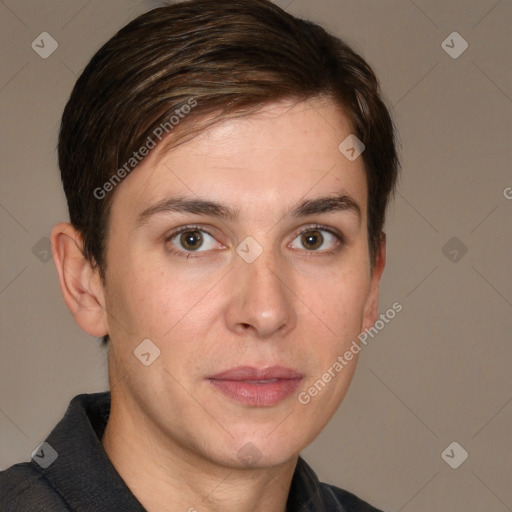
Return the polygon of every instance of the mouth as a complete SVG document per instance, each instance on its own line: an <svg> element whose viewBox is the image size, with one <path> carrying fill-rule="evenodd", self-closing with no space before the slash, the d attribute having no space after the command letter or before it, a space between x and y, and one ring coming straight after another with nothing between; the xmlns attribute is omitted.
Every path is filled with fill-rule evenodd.
<svg viewBox="0 0 512 512"><path fill-rule="evenodd" d="M304 376L296 371L288 368L277 366L261 369L245 366L230 369L208 378L209 382L226 396L243 404L258 407L272 406L281 402L291 395L299 386Z"/></svg>

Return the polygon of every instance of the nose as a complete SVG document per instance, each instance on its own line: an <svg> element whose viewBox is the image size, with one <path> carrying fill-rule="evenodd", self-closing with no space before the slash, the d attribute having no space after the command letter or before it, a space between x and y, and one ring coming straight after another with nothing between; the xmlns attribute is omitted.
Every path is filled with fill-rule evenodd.
<svg viewBox="0 0 512 512"><path fill-rule="evenodd" d="M296 325L296 313L293 302L293 296L291 277L285 270L286 262L281 262L279 266L274 255L264 253L251 263L247 263L241 259L237 261L235 269L231 273L231 280L232 293L225 312L226 321L229 329L239 335L246 335L250 333L257 338L264 339L274 336L282 336Z"/></svg>

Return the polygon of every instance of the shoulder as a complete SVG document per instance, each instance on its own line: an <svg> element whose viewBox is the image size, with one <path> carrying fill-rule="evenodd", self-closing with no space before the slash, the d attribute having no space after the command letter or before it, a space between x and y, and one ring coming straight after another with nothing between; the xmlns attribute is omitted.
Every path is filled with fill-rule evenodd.
<svg viewBox="0 0 512 512"><path fill-rule="evenodd" d="M335 505L342 505L342 510L348 512L383 512L357 497L356 495L335 486L324 483L320 483L325 501L331 501ZM340 510L338 509L333 509L334 510Z"/></svg>
<svg viewBox="0 0 512 512"><path fill-rule="evenodd" d="M60 512L69 511L69 509L41 472L37 471L28 461L24 463L16 464L3 471L0 471L0 510L3 512L47 512L50 510L53 512Z"/></svg>

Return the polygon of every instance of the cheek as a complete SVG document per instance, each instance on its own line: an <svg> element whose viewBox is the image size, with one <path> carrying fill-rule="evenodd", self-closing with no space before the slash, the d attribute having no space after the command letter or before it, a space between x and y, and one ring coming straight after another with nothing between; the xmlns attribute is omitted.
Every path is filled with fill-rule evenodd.
<svg viewBox="0 0 512 512"><path fill-rule="evenodd" d="M369 286L369 278L364 270L349 270L335 272L323 278L316 286L316 293L313 300L312 309L319 312L318 315L333 333L337 343L350 337L357 336L361 331L365 304L368 296Z"/></svg>
<svg viewBox="0 0 512 512"><path fill-rule="evenodd" d="M195 332L197 336L203 329L203 324L210 322L217 303L212 298L211 289L214 283L212 279L170 269L165 270L165 265L156 262L150 263L147 259L139 264L127 258L117 267L124 270L111 278L108 290L108 302L116 308L111 312L126 328L132 339L149 338L165 343L170 339L184 336L192 339Z"/></svg>
<svg viewBox="0 0 512 512"><path fill-rule="evenodd" d="M173 396L181 396L180 386L175 383L174 379L183 382L202 371L201 357L204 341L213 322L211 305L200 300L205 292L196 288L191 293L185 293L180 287L184 285L169 278L163 279L162 275L151 275L146 272L133 279L118 279L107 296L109 302L115 306L110 317L109 330L115 350L115 356L118 376L129 372L132 387L142 383L164 393L172 391ZM133 355L142 341L147 339L151 340L158 348L160 352L155 364L148 373Z"/></svg>

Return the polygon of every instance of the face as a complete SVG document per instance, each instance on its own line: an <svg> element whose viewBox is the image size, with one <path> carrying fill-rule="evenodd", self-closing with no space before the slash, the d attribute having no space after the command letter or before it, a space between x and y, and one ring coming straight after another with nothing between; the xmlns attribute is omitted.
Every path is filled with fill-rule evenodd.
<svg viewBox="0 0 512 512"><path fill-rule="evenodd" d="M290 460L314 439L334 413L348 389L358 356L342 364L338 358L354 347L359 333L375 322L382 255L371 273L367 235L367 190L362 157L350 162L337 148L352 131L345 113L332 102L318 99L302 103L276 103L246 117L223 121L191 140L163 154L158 147L117 187L112 207L106 257L107 267L104 295L111 343L109 365L112 397L128 425L139 428L170 449L178 448L204 460L226 466L241 467L250 462L262 468Z"/></svg>

